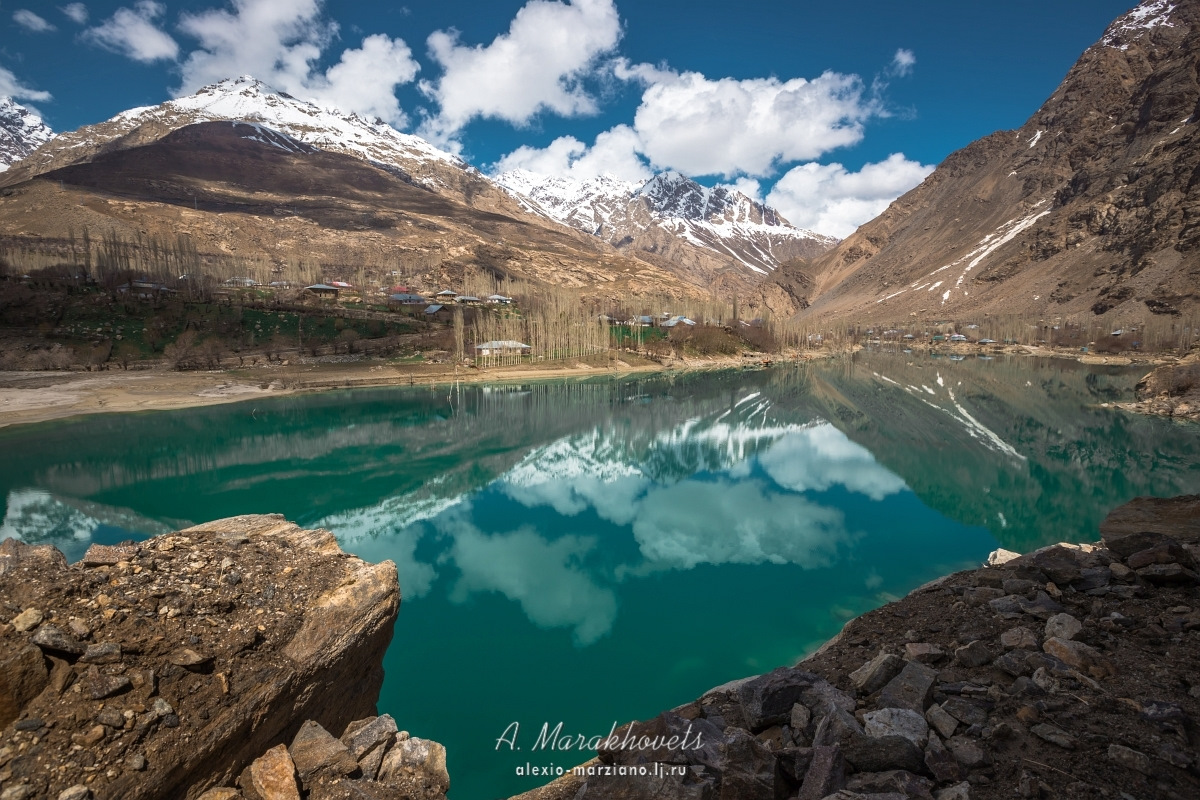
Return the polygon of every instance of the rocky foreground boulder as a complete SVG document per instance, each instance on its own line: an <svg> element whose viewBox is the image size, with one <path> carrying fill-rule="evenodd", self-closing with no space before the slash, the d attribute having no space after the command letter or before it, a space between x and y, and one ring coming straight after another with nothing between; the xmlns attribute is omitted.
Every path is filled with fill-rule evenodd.
<svg viewBox="0 0 1200 800"><path fill-rule="evenodd" d="M132 800L209 797L277 798L255 787L298 766L292 797L437 797L446 790L426 780L421 793L399 794L396 786L437 754L398 732L392 719L372 716L383 678L382 659L392 635L401 597L393 563L369 564L341 551L330 532L304 530L276 515L224 519L135 544L92 547L80 563L69 565L58 549L7 540L0 545L0 796L3 800L107 798ZM374 778L396 776L393 787L374 780L376 794L314 794L314 786L362 780L366 756ZM264 753L276 753L268 767L260 765Z"/></svg>
<svg viewBox="0 0 1200 800"><path fill-rule="evenodd" d="M1101 527L1103 542L1093 545L1058 544L1026 555L996 551L985 568L952 574L853 621L836 638L801 664L715 688L694 702L621 730L583 771L520 797L524 800L610 800L653 797L662 800L996 800L1014 798L1196 798L1200 790L1200 495L1169 500L1139 499L1114 511Z"/></svg>

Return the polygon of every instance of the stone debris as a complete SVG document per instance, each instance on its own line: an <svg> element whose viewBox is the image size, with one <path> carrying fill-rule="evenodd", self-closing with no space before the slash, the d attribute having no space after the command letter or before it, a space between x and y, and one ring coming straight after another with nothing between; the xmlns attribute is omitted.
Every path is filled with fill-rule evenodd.
<svg viewBox="0 0 1200 800"><path fill-rule="evenodd" d="M685 773L648 781L569 777L521 797L530 800L609 800L651 796L659 799L832 800L1007 800L1011 798L1159 798L1185 800L1200 796L1200 583L1193 553L1200 547L1200 518L1174 514L1168 501L1149 500L1144 508L1117 508L1097 545L1057 545L1026 554L1005 553L989 560L991 566L952 575L848 623L837 638L797 666L714 689L695 702L619 731L667 734L685 720L705 731L706 745L694 751L661 749L636 756L619 750L598 752L600 765L684 764ZM1189 509L1200 508L1200 497L1177 499Z"/></svg>
<svg viewBox="0 0 1200 800"><path fill-rule="evenodd" d="M155 800L199 796L211 789L225 788L224 800L246 797L233 783L251 763L275 746L301 769L296 780L300 798L315 797L305 784L344 778L338 772L362 770L343 745L327 733L292 742L298 732L341 731L353 720L373 714L382 680L382 657L389 644L400 600L395 568L389 561L373 566L342 552L329 532L303 530L275 514L221 520L137 543L91 547L83 560L71 565L53 546L30 546L9 538L0 548L0 798L94 797L98 800ZM382 757L391 744L378 738L369 757ZM237 567L241 580L230 585L225 561ZM282 759L272 755L274 768L262 776L282 776ZM269 791L286 795L286 780L279 778Z"/></svg>

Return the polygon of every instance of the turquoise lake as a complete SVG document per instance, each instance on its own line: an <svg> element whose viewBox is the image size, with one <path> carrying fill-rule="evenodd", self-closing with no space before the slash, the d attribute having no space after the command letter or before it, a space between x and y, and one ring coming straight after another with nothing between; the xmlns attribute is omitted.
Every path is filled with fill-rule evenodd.
<svg viewBox="0 0 1200 800"><path fill-rule="evenodd" d="M571 767L590 754L527 752L544 721L569 733L607 734L613 723L648 718L724 682L794 662L836 633L847 620L943 574L977 565L997 546L1024 551L1059 540L1093 540L1107 511L1136 496L1200 493L1200 425L1136 416L1101 405L1127 399L1146 368L1089 367L1065 360L949 358L864 352L852 359L764 370L482 387L345 391L169 412L93 416L0 430L0 492L5 506L0 536L55 544L74 561L92 541L117 542L234 514L278 512L307 527L326 527L354 554L398 565L403 599L379 704L405 731L446 744L454 800L506 797L546 781L516 774L520 765ZM497 750L497 741L514 721L526 751Z"/></svg>

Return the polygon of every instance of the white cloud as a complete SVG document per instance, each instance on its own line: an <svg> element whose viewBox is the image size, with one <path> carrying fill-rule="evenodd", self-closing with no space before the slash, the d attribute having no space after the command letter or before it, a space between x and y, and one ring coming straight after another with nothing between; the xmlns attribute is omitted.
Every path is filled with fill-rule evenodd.
<svg viewBox="0 0 1200 800"><path fill-rule="evenodd" d="M731 183L723 184L727 189L738 192L761 204L763 200L761 182L753 178L741 177Z"/></svg>
<svg viewBox="0 0 1200 800"><path fill-rule="evenodd" d="M639 141L636 133L627 125L619 125L599 134L591 147L570 136L560 137L545 148L523 146L503 157L493 168L496 173L517 169L524 169L541 174L581 180L607 175L623 180L638 181L650 177L652 173L645 161L638 155Z"/></svg>
<svg viewBox="0 0 1200 800"><path fill-rule="evenodd" d="M708 482L690 480L649 493L641 504L632 530L649 568L689 569L701 564L727 564L793 563L806 569L827 566L836 559L838 548L852 541L844 527L844 516L837 509L817 505L798 495L766 491L761 483L753 480Z"/></svg>
<svg viewBox="0 0 1200 800"><path fill-rule="evenodd" d="M816 158L834 148L855 144L863 138L863 122L882 111L875 101L865 97L862 81L856 76L827 72L815 79L710 79L698 73L685 73L672 80L652 84L644 93L633 123L645 154L654 165L691 175L766 176L774 172L777 163Z"/></svg>
<svg viewBox="0 0 1200 800"><path fill-rule="evenodd" d="M13 14L13 20L19 25L33 32L48 32L56 30L55 26L51 24L46 20L32 11L25 9L18 9Z"/></svg>
<svg viewBox="0 0 1200 800"><path fill-rule="evenodd" d="M436 141L447 141L474 118L496 118L522 126L543 110L568 117L595 112L595 101L579 81L596 70L597 59L614 48L621 34L620 20L612 0L573 0L567 3L530 0L514 17L508 31L485 46L460 45L457 31L436 31L427 40L431 57L443 68L443 75L435 81L421 83L423 91L441 106L438 114L428 120L422 132Z"/></svg>
<svg viewBox="0 0 1200 800"><path fill-rule="evenodd" d="M616 596L611 589L599 586L579 563L596 545L595 539L569 535L548 542L528 527L509 533L488 535L463 519L446 521L453 539L449 554L462 574L451 594L452 601L463 602L474 592L495 591L518 603L531 622L541 627L571 627L576 643L582 646L593 643L611 630L617 614Z"/></svg>
<svg viewBox="0 0 1200 800"><path fill-rule="evenodd" d="M826 164L808 163L795 167L780 178L766 198L766 202L780 211L792 224L837 237L846 237L861 225L882 213L892 201L921 182L935 167L907 159L903 154L897 153L880 162L866 164L857 172L851 172L839 163Z"/></svg>
<svg viewBox="0 0 1200 800"><path fill-rule="evenodd" d="M179 55L179 47L173 38L158 27L155 22L164 12L165 6L152 0L139 0L133 9L123 7L118 9L113 16L100 25L87 31L85 37L110 50L140 62L147 63L162 60L173 60Z"/></svg>
<svg viewBox="0 0 1200 800"><path fill-rule="evenodd" d="M88 21L89 13L87 7L81 2L73 2L61 8L62 13L77 24L84 24Z"/></svg>
<svg viewBox="0 0 1200 800"><path fill-rule="evenodd" d="M824 491L835 485L839 485L877 501L907 488L902 479L878 463L869 451L851 440L830 424L826 423L788 434L758 458L767 474L779 485L793 491Z"/></svg>
<svg viewBox="0 0 1200 800"><path fill-rule="evenodd" d="M180 30L198 41L199 48L189 53L183 62L180 95L192 92L203 86L241 74L251 75L282 91L320 104L383 119L399 127L407 122L394 93L396 85L411 82L420 68L405 41L378 34L365 37L360 48L343 50L338 62L322 74L312 67L338 35L338 24L323 18L321 0L233 0L232 10L214 9L181 16Z"/></svg>
<svg viewBox="0 0 1200 800"><path fill-rule="evenodd" d="M19 101L25 101L42 102L51 100L52 96L49 92L32 89L24 84L10 71L4 67L0 67L0 96L7 96Z"/></svg>
<svg viewBox="0 0 1200 800"><path fill-rule="evenodd" d="M890 68L893 74L900 76L906 76L911 73L916 61L915 54L910 49L901 48L896 51Z"/></svg>

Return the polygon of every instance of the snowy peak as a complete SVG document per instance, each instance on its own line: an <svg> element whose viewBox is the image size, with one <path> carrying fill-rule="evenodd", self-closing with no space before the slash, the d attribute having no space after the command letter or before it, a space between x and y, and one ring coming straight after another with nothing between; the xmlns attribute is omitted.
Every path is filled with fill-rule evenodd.
<svg viewBox="0 0 1200 800"><path fill-rule="evenodd" d="M1100 41L1101 45L1126 50L1130 42L1152 28L1161 27L1173 27L1169 17L1177 5L1169 0L1144 0L1140 4L1124 15L1116 19L1109 27Z"/></svg>
<svg viewBox="0 0 1200 800"><path fill-rule="evenodd" d="M11 164L24 158L54 136L52 131L37 114L18 104L8 97L0 97L0 172L6 171Z"/></svg>
<svg viewBox="0 0 1200 800"><path fill-rule="evenodd" d="M607 175L580 180L543 175L521 169L494 176L493 180L520 200L528 209L617 245L661 253L670 238L682 245L709 251L708 255L757 273L767 273L789 258L814 255L833 246L838 240L791 226L777 211L727 187L708 188L676 172L664 172L642 182L624 181Z"/></svg>

